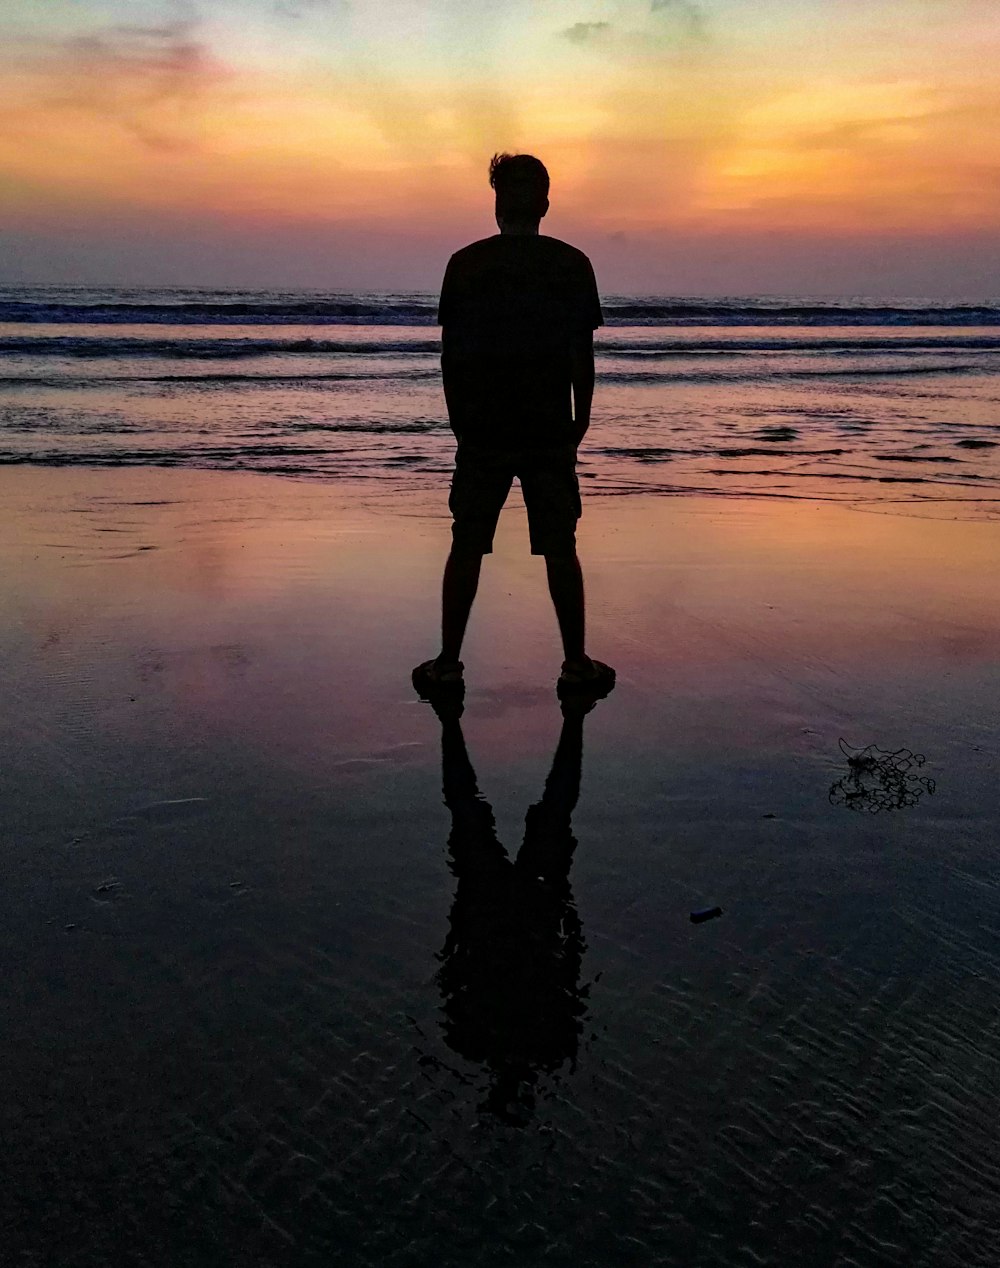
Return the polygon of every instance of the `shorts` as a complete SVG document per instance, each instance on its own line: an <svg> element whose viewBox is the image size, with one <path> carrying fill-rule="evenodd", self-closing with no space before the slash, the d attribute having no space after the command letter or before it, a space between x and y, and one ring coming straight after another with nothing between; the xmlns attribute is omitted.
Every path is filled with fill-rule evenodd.
<svg viewBox="0 0 1000 1268"><path fill-rule="evenodd" d="M576 448L570 444L547 448L470 450L459 444L448 505L454 517L452 532L454 547L482 554L491 553L497 521L515 477L519 479L527 512L531 553L537 555L574 555L576 548L576 524L582 512L576 469Z"/></svg>

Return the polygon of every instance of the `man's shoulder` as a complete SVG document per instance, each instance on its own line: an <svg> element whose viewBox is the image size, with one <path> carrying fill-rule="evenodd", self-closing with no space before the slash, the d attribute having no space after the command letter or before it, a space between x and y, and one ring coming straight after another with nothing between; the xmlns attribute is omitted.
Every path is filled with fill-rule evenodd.
<svg viewBox="0 0 1000 1268"><path fill-rule="evenodd" d="M495 234L468 244L453 253L449 261L449 267L459 267L465 264L471 263L489 254L496 249L492 244L499 241L501 235Z"/></svg>
<svg viewBox="0 0 1000 1268"><path fill-rule="evenodd" d="M453 253L449 262L450 267L459 268L503 256L505 252L514 251L523 252L527 250L565 264L589 268L590 260L582 250L560 239L541 234L522 237L505 237L499 233L470 243Z"/></svg>
<svg viewBox="0 0 1000 1268"><path fill-rule="evenodd" d="M543 249L547 250L550 254L563 260L567 263L581 266L590 267L590 260L582 250L562 240L552 237L539 235L539 242L546 245Z"/></svg>

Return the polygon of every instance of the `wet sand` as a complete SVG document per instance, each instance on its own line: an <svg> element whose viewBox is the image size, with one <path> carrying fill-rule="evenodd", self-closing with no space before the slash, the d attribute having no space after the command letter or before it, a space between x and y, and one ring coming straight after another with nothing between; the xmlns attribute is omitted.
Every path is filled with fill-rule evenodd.
<svg viewBox="0 0 1000 1268"><path fill-rule="evenodd" d="M434 650L439 572L448 541L442 491L419 497L212 471L1 470L0 597L4 974L0 986L7 1057L1 1099L7 1180L0 1197L7 1261L17 1264L292 1265L992 1265L997 1261L996 1052L1000 1028L997 729L1000 701L1000 543L995 522L874 513L804 501L592 496L581 526L593 652L618 666L618 689L584 718L562 719L552 688L560 659L540 563L528 556L523 512L506 511L469 632L465 715L441 721L412 695L409 668ZM925 755L923 765L849 762L839 742ZM694 926L688 913L718 903L722 917Z"/></svg>

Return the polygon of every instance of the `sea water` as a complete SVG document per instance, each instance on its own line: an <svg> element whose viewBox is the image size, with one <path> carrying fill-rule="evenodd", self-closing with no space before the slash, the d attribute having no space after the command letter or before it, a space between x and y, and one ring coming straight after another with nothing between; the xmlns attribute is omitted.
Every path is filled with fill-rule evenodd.
<svg viewBox="0 0 1000 1268"><path fill-rule="evenodd" d="M605 326L596 335L597 384L592 428L581 450L580 473L589 492L814 498L922 509L931 515L992 515L1000 500L1000 301L883 299L608 297L604 297ZM74 287L0 288L0 463L216 468L356 482L380 497L401 489L439 492L454 449L441 387L435 295Z"/></svg>

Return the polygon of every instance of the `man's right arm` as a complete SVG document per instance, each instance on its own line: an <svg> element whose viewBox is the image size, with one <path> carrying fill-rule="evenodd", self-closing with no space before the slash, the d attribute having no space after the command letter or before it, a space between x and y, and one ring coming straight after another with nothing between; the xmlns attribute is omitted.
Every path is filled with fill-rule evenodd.
<svg viewBox="0 0 1000 1268"><path fill-rule="evenodd" d="M449 330L446 324L442 329L442 349L441 362L443 387L450 426L457 439L461 440L458 423L460 416L458 382L455 364L454 339L449 334Z"/></svg>
<svg viewBox="0 0 1000 1268"><path fill-rule="evenodd" d="M438 321L442 329L442 347L441 362L443 387L450 425L456 439L460 439L459 430L460 411L454 318L456 271L453 256L445 271L438 307Z"/></svg>

